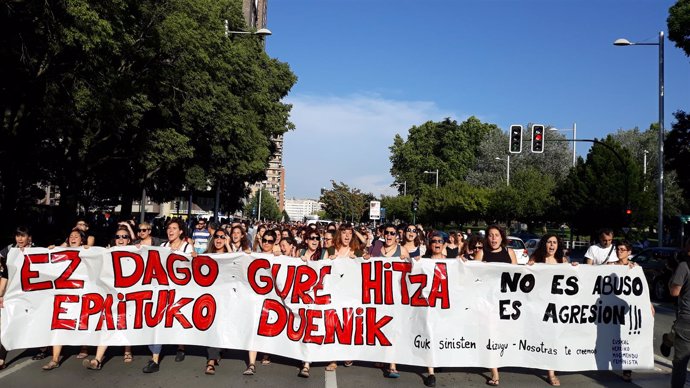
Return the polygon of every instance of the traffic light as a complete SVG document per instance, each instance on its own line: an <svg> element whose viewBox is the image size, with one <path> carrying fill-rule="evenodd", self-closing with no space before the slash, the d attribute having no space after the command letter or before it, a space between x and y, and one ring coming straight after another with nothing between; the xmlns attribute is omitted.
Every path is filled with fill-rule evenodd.
<svg viewBox="0 0 690 388"><path fill-rule="evenodd" d="M416 213L418 210L418 199L416 198L414 198L412 202L412 204L411 209L413 213Z"/></svg>
<svg viewBox="0 0 690 388"><path fill-rule="evenodd" d="M626 215L630 216L632 214L632 210L629 208L627 208L626 211Z"/></svg>
<svg viewBox="0 0 690 388"><path fill-rule="evenodd" d="M534 124L532 128L531 149L533 153L543 153L544 149L544 125Z"/></svg>
<svg viewBox="0 0 690 388"><path fill-rule="evenodd" d="M522 139L523 127L520 125L511 125L510 130L510 134L509 153L521 153L522 143Z"/></svg>

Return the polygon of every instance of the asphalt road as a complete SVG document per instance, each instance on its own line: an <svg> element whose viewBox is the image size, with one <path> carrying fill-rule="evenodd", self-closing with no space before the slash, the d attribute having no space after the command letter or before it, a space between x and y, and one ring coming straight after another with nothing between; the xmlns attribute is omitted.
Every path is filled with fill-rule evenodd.
<svg viewBox="0 0 690 388"><path fill-rule="evenodd" d="M49 360L33 361L30 357L36 353L35 349L11 351L8 357L8 367L0 373L0 388L18 387L25 388L41 387L60 388L90 387L190 387L201 386L205 388L222 387L242 387L359 388L376 386L382 388L424 387L422 378L425 368L399 365L401 376L397 379L384 378L380 368L370 363L358 363L347 369L341 364L335 372L326 372L324 362L312 365L310 378L306 379L297 376L300 366L298 361L274 356L270 365L257 365L257 375L244 377L246 351L226 351L214 377L205 374L205 348L188 347L187 358L182 362L174 362L175 346L166 346L160 372L152 374L144 374L140 371L149 359L148 349L144 347L134 347L135 359L131 364L122 363L122 347L113 347L109 349L101 371L86 370L76 357L79 347L67 347L63 350L64 358L59 368L48 372L40 369ZM635 371L632 383L623 382L618 372L592 371L559 374L562 386L609 387L665 387L670 385L670 361L659 354L659 345L662 335L671 327L674 317L673 305L655 303L656 314L655 318L654 345L656 362L655 369L647 371ZM487 369L471 368L437 368L437 387L484 387L489 376ZM532 387L549 386L545 371L523 368L501 368L501 387ZM90 348L92 356L96 348Z"/></svg>

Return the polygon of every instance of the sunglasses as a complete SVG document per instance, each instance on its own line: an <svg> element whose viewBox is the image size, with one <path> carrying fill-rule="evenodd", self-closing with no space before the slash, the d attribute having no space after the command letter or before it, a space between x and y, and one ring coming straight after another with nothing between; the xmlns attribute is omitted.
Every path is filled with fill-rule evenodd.
<svg viewBox="0 0 690 388"><path fill-rule="evenodd" d="M311 236L307 238L307 240L316 241L320 241L320 236Z"/></svg>
<svg viewBox="0 0 690 388"><path fill-rule="evenodd" d="M617 251L624 252L624 251L628 251L628 249L624 248L617 248Z"/></svg>
<svg viewBox="0 0 690 388"><path fill-rule="evenodd" d="M393 236L397 235L397 232L395 231L386 231L385 230L384 235Z"/></svg>
<svg viewBox="0 0 690 388"><path fill-rule="evenodd" d="M413 233L417 233L417 229L413 228L408 228L407 227L406 232Z"/></svg>
<svg viewBox="0 0 690 388"><path fill-rule="evenodd" d="M122 235L119 234L115 235L115 238L118 239L127 239L131 238L127 235Z"/></svg>
<svg viewBox="0 0 690 388"><path fill-rule="evenodd" d="M214 235L214 238L219 239L225 239L228 237L225 235Z"/></svg>
<svg viewBox="0 0 690 388"><path fill-rule="evenodd" d="M478 246L480 245L476 246L470 249L473 250L479 250L483 249L483 246Z"/></svg>
<svg viewBox="0 0 690 388"><path fill-rule="evenodd" d="M324 241L329 241L333 240L333 238L324 238Z"/></svg>
<svg viewBox="0 0 690 388"><path fill-rule="evenodd" d="M142 228L138 230L140 231L138 232L142 232L151 231L151 229L149 228Z"/></svg>
<svg viewBox="0 0 690 388"><path fill-rule="evenodd" d="M434 243L442 244L443 242L443 240L441 239L433 239L429 241L433 244Z"/></svg>
<svg viewBox="0 0 690 388"><path fill-rule="evenodd" d="M264 243L273 244L275 240L271 239L262 238L262 243Z"/></svg>

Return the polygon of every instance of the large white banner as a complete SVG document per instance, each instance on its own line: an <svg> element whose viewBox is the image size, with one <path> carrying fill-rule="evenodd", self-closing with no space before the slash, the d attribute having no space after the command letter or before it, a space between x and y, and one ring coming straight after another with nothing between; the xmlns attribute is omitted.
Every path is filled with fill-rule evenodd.
<svg viewBox="0 0 690 388"><path fill-rule="evenodd" d="M489 367L518 366L566 371L602 369L648 369L653 367L652 337L654 324L647 286L642 269L623 266L515 265L424 259L412 262L395 259L339 259L304 263L300 259L260 255L230 254L191 257L156 247L127 247L114 249L94 248L81 250L35 248L11 251L8 260L10 278L2 316L2 343L10 349L59 344L67 345L188 344L261 351L307 361L361 360L441 367Z"/></svg>

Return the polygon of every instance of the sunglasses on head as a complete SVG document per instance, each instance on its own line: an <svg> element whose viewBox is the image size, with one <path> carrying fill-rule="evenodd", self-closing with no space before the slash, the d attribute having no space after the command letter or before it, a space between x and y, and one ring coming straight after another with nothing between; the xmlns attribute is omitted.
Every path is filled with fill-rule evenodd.
<svg viewBox="0 0 690 388"><path fill-rule="evenodd" d="M129 239L129 236L128 235L124 235L116 234L115 237L117 239Z"/></svg>
<svg viewBox="0 0 690 388"><path fill-rule="evenodd" d="M273 244L275 240L271 239L262 238L262 243L266 243Z"/></svg>

